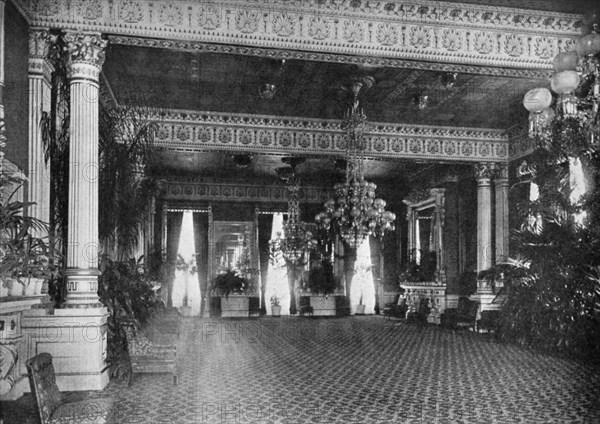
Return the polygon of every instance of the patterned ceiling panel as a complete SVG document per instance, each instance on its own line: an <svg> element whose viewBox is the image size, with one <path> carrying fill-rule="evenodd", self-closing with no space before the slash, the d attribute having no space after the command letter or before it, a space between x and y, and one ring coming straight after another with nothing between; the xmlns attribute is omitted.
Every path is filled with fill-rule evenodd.
<svg viewBox="0 0 600 424"><path fill-rule="evenodd" d="M341 88L351 75L368 74L375 78L375 86L361 94L361 101L369 120L379 122L505 129L526 120L526 111L520 105L525 92L538 85L547 85L546 80L533 78L516 78L462 73L457 75L453 85L443 83L444 73L438 71L367 66L298 60L283 61L260 57L211 53L192 53L163 49L110 45L103 71L119 103L139 105L145 104L160 108L327 119L340 119L349 105L349 94ZM259 87L265 83L272 83L278 89L271 100L259 97ZM427 96L427 104L422 108L417 107L419 96Z"/></svg>

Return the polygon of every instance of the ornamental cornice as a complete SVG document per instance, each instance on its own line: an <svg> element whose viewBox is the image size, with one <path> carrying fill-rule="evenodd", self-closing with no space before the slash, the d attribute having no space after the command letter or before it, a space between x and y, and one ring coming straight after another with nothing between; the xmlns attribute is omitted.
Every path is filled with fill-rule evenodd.
<svg viewBox="0 0 600 424"><path fill-rule="evenodd" d="M269 184L221 182L196 178L170 178L165 181L163 198L169 201L214 201L272 203L280 202L284 203L288 201L288 191L284 185ZM329 199L333 194L332 189L312 186L304 186L299 191L298 198L303 203L315 203L320 204Z"/></svg>
<svg viewBox="0 0 600 424"><path fill-rule="evenodd" d="M102 32L109 34L172 39L318 52L386 57L488 66L550 69L553 57L560 51L569 50L579 34L580 15L466 4L423 1L418 2L337 0L324 2L320 0L233 0L221 2L202 0L172 1L96 0L15 0L32 25Z"/></svg>
<svg viewBox="0 0 600 424"><path fill-rule="evenodd" d="M302 118L186 111L157 111L149 113L148 118L158 124L155 140L157 147L178 150L202 151L215 150L329 156L340 157L346 153L346 141L339 120L325 120ZM370 158L409 159L460 162L505 162L509 159L507 138L502 130L384 123L369 123L369 129L365 134L366 148L363 155Z"/></svg>

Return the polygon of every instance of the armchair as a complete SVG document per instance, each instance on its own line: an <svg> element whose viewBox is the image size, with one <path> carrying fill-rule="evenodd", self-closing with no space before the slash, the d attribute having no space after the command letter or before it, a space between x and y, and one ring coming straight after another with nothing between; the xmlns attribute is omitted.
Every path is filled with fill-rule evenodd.
<svg viewBox="0 0 600 424"><path fill-rule="evenodd" d="M109 398L84 400L76 402L64 402L57 385L51 354L47 353L41 353L26 361L26 366L29 378L30 386L35 401L41 424L90 424L115 423L114 400Z"/></svg>
<svg viewBox="0 0 600 424"><path fill-rule="evenodd" d="M395 301L385 304L383 310L383 315L389 319L392 317L399 318L406 318L406 314L408 309L406 302L406 298L400 298L400 294L398 294Z"/></svg>
<svg viewBox="0 0 600 424"><path fill-rule="evenodd" d="M173 344L155 344L144 335L139 329L139 323L134 319L124 319L120 321L126 336L131 366L131 374L127 383L130 385L135 373L172 373L173 377L173 385L177 385L177 357L176 346Z"/></svg>
<svg viewBox="0 0 600 424"><path fill-rule="evenodd" d="M474 332L476 328L476 321L479 303L471 300L465 297L460 297L457 308L449 308L444 311L441 316L441 324L442 326L454 329L459 328L472 328Z"/></svg>

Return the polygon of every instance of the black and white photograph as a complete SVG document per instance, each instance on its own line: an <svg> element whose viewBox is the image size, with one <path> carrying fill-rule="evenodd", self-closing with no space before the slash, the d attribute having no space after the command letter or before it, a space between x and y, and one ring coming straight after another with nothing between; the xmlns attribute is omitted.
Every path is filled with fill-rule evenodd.
<svg viewBox="0 0 600 424"><path fill-rule="evenodd" d="M600 4L589 0L0 0L0 424L600 424Z"/></svg>

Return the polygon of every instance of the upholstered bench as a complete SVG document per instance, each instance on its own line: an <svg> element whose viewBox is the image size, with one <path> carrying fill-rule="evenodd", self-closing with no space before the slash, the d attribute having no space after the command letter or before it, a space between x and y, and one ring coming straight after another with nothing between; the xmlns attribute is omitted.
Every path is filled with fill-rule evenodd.
<svg viewBox="0 0 600 424"><path fill-rule="evenodd" d="M171 373L173 376L173 384L177 385L177 353L175 344L162 344L154 343L145 336L139 329L139 323L134 319L123 319L119 321L125 333L132 370L128 383L130 385L134 374L139 373Z"/></svg>
<svg viewBox="0 0 600 424"><path fill-rule="evenodd" d="M75 402L64 402L61 394L56 383L55 371L53 366L51 353L40 353L26 361L26 366L29 378L30 386L36 405L41 424L93 424L116 423L114 400L110 398L92 399Z"/></svg>

